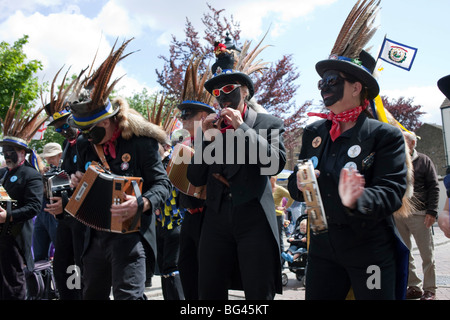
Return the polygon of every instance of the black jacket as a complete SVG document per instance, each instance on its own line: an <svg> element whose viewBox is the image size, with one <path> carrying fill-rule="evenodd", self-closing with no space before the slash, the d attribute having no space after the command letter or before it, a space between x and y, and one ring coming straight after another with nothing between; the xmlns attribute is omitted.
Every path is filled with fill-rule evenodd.
<svg viewBox="0 0 450 320"><path fill-rule="evenodd" d="M217 148L217 152L212 152L217 155L220 144L218 139L211 143L194 141L195 154L188 168L187 176L189 181L195 186L207 186L207 196L205 204L207 211L219 212L224 197L231 194L233 206L238 206L253 200L257 200L265 214L273 235L274 244L279 251L279 236L274 203L269 176L277 174L283 170L286 162L286 154L282 136L285 127L282 120L267 114L257 113L249 108L244 118L245 123L240 126L241 133L245 133L244 139L246 143L244 151L234 146L234 162L237 157L244 156L239 163L222 165L219 158L213 163L208 163L205 157L209 150ZM258 157L258 152L250 152L252 143L259 146L258 151L271 152L271 158L265 157ZM222 152L224 156L229 155L232 151L226 141L226 134L222 134L224 141ZM221 174L229 184L229 189L225 184L214 177L216 173ZM281 292L281 277L277 278L277 292ZM198 155L204 155L199 162Z"/></svg>
<svg viewBox="0 0 450 320"><path fill-rule="evenodd" d="M158 143L154 138L133 136L130 140L126 140L120 137L116 140L116 158L114 159L108 154L106 158L112 173L125 176L142 177L143 179L142 195L150 201L152 209L142 213L140 232L143 237L148 243L152 249L154 254L156 254L156 239L154 217L154 210L163 206L171 191L171 184L164 169L159 153ZM89 141L82 136L80 136L77 141L78 158L77 163L79 171L85 172L92 161L101 162L95 150ZM86 239L89 240L89 230ZM89 245L87 240L86 247Z"/></svg>
<svg viewBox="0 0 450 320"><path fill-rule="evenodd" d="M11 198L17 201L17 207L13 208L11 215L13 220L11 224L12 228L12 233L20 249L29 270L33 270L34 264L31 249L32 241L33 223L32 218L36 216L40 211L42 206L43 192L43 183L41 174L25 160L24 164L10 171L6 168L0 169L0 177L3 177L3 186Z"/></svg>
<svg viewBox="0 0 450 320"><path fill-rule="evenodd" d="M402 206L402 199L406 189L406 157L404 139L400 130L388 124L369 118L365 114L361 114L354 128L344 133L332 144L329 133L332 121L322 120L314 123L305 128L303 136L302 147L299 160L317 158L317 170L321 171L318 180L319 187L328 223L350 225L363 234L365 229L376 225L381 221L388 219L392 225L392 214ZM341 169L351 163L364 177L366 183L364 193L358 201L356 210L352 213L343 206L338 191L338 186ZM295 200L303 202L303 195L297 188L296 167L293 174L289 178L288 189ZM313 148L313 141L320 136L321 142L319 146ZM357 145L361 150L352 155L350 149Z"/></svg>

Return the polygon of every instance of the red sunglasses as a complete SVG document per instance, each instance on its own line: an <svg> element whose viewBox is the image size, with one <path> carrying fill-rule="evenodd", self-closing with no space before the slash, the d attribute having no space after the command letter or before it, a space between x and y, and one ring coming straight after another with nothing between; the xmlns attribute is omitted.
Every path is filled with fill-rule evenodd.
<svg viewBox="0 0 450 320"><path fill-rule="evenodd" d="M221 88L212 90L212 92L213 96L218 97L220 96L221 92L226 93L224 94L229 94L235 90L237 88L241 87L241 85L239 84L229 84L227 85L226 85Z"/></svg>

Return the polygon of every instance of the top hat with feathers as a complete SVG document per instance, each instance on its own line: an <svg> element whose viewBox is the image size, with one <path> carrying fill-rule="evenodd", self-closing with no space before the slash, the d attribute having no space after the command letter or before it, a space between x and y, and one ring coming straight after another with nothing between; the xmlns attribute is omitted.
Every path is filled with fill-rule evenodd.
<svg viewBox="0 0 450 320"><path fill-rule="evenodd" d="M57 72L52 82L50 93L50 103L44 103L41 93L42 104L45 106L45 111L49 117L50 122L47 126L54 126L56 122L63 120L67 120L70 115L70 110L68 101L69 93L74 86L79 80L81 76L85 70L82 71L80 75L65 88L67 77L69 71L68 69L62 80L58 94L55 97L54 91L55 83L63 67Z"/></svg>
<svg viewBox="0 0 450 320"><path fill-rule="evenodd" d="M321 77L328 70L334 70L344 72L353 76L359 80L368 90L368 99L373 99L378 96L380 89L377 81L373 75L376 63L375 59L368 53L362 49L371 39L378 28L374 26L374 21L380 9L380 0L359 0L352 9L345 22L338 36L335 44L328 59L320 61L316 64L316 70Z"/></svg>
<svg viewBox="0 0 450 320"><path fill-rule="evenodd" d="M126 47L132 39L129 39L122 44L119 49L115 50L116 41L109 55L101 65L92 75L87 77L74 87L74 93L75 98L70 99L70 103L71 114L68 119L68 123L73 127L83 130L89 129L100 121L107 119L116 115L119 110L119 105L112 105L109 96L117 83L122 77L115 79L110 85L109 82L115 67L117 63L132 53L122 55Z"/></svg>
<svg viewBox="0 0 450 320"><path fill-rule="evenodd" d="M211 69L213 77L209 80L204 85L208 92L212 93L212 90L218 86L236 82L246 86L249 90L249 100L254 96L254 85L250 75L256 72L260 72L267 67L265 67L266 63L261 60L254 62L255 59L260 52L265 49L269 45L259 48L265 36L254 49L250 51L251 42L246 41L241 50L238 50L230 40L228 36L226 39L227 41L225 45L216 41L214 51L216 57L216 61L213 65Z"/></svg>
<svg viewBox="0 0 450 320"><path fill-rule="evenodd" d="M193 59L190 61L185 73L183 88L181 98L182 102L177 106L180 111L191 109L212 113L216 111L213 106L214 98L209 92L205 90L205 83L213 76L208 68L203 75L204 76L199 77L199 66L202 60L201 58Z"/></svg>
<svg viewBox="0 0 450 320"><path fill-rule="evenodd" d="M33 113L30 111L24 112L23 107L17 108L17 101L16 103L13 98L4 119L0 119L1 121L3 132L3 140L0 141L0 146L10 146L24 149L28 153L33 153L33 151L28 145L37 131L48 118L48 116L42 116L41 114L45 107L42 107Z"/></svg>

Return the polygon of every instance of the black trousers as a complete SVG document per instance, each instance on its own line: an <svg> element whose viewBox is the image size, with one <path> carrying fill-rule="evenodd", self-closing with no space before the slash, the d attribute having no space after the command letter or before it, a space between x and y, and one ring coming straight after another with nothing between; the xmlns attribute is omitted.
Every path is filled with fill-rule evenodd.
<svg viewBox="0 0 450 320"><path fill-rule="evenodd" d="M260 203L256 199L241 206L233 207L230 198L222 203L220 212L206 211L202 228L199 249L199 294L201 300L228 300L228 291L233 285L233 280L240 278L246 299L251 300L270 300L274 298L276 291L276 274L280 264L279 251L269 224ZM234 274L238 265L238 275Z"/></svg>
<svg viewBox="0 0 450 320"><path fill-rule="evenodd" d="M356 233L351 227L330 225L328 233L317 235L311 235L306 276L306 300L344 300L352 287L356 300L395 300L396 269L394 236L392 231L386 226L380 225L374 229Z"/></svg>
<svg viewBox="0 0 450 320"><path fill-rule="evenodd" d="M199 300L198 289L198 274L199 270L198 261L198 251L202 224L204 213L199 212L194 214L186 213L181 226L180 239L180 254L178 263L181 281L183 288L184 295L186 300Z"/></svg>
<svg viewBox="0 0 450 320"><path fill-rule="evenodd" d="M69 288L67 284L68 278L73 275L72 269L68 270L69 266L75 266L80 273L82 269L81 262L81 257L83 250L86 226L71 216L66 215L63 219L59 220L56 234L55 251L53 266L54 273L56 284L61 300L81 300L82 289L73 288Z"/></svg>
<svg viewBox="0 0 450 320"><path fill-rule="evenodd" d="M26 287L24 267L25 263L15 240L13 236L0 236L0 300L25 300L26 296Z"/></svg>
<svg viewBox="0 0 450 320"><path fill-rule="evenodd" d="M157 244L157 260L158 266L162 279L162 287L163 295L165 300L184 300L184 296L178 270L178 263L180 243L180 226L176 225L171 229L166 229L159 225L156 226Z"/></svg>
<svg viewBox="0 0 450 320"><path fill-rule="evenodd" d="M134 300L145 299L144 293L146 276L145 267L146 263L145 258L145 252L140 233L136 232L128 234L120 234L91 230L91 237L89 246L82 258L83 270L82 268L83 300L108 300L112 288L114 300Z"/></svg>

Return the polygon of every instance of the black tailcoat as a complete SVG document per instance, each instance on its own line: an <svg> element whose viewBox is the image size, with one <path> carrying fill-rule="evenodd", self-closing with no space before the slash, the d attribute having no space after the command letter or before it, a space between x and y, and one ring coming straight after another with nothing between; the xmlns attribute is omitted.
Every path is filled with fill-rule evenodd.
<svg viewBox="0 0 450 320"><path fill-rule="evenodd" d="M274 203L269 175L275 175L283 170L286 162L286 154L282 136L284 129L284 124L282 120L270 115L256 112L252 109L248 109L244 118L244 122L240 127L246 135L245 140L255 143L265 150L271 151L275 159L275 167L268 175L263 175L261 169L271 166L266 162L250 157L256 154L249 155L249 145L247 144L245 150L234 149L235 164L223 164L216 162L208 165L203 157L201 163L197 163L194 157L188 168L188 179L193 185L198 186L206 185L207 191L206 208L206 216L211 212L219 212L227 188L225 184L215 178L212 174L219 173L226 178L230 186L228 192L231 193L232 205L237 206L247 203L257 198L263 210L273 235L273 243L279 248L279 237ZM216 141L211 143L207 142L199 143L195 140L195 154L204 152L206 147L211 147ZM236 157L241 155L245 152L245 163L236 162ZM281 292L281 279L277 273L276 278L279 292ZM225 149L223 155L229 154L231 150ZM227 143L223 144L226 149Z"/></svg>

